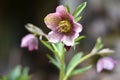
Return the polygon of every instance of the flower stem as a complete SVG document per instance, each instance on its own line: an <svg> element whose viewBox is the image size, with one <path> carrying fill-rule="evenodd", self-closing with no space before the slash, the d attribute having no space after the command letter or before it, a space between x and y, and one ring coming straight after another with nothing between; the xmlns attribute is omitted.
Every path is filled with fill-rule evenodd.
<svg viewBox="0 0 120 80"><path fill-rule="evenodd" d="M64 58L65 54L63 53L61 58L60 59L60 63L61 63L60 67L59 80L63 80L65 73L65 65Z"/></svg>
<svg viewBox="0 0 120 80"><path fill-rule="evenodd" d="M60 72L60 79L58 80L63 80L64 76L64 67L65 66L61 65Z"/></svg>

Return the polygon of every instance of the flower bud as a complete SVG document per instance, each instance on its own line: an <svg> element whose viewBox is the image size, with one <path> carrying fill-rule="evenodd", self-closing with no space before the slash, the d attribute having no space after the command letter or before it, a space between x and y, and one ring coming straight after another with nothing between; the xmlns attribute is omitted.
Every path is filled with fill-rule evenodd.
<svg viewBox="0 0 120 80"><path fill-rule="evenodd" d="M104 69L109 70L113 70L114 66L115 68L116 62L116 61L110 57L104 57L98 60L96 68L97 68L97 72L100 72Z"/></svg>
<svg viewBox="0 0 120 80"><path fill-rule="evenodd" d="M23 47L27 47L29 51L38 50L38 41L37 37L34 36L36 35L30 34L27 35L22 38L21 45L22 49Z"/></svg>
<svg viewBox="0 0 120 80"><path fill-rule="evenodd" d="M108 48L106 48L101 50L97 53L100 55L104 55L102 56L107 55L114 53L115 51Z"/></svg>

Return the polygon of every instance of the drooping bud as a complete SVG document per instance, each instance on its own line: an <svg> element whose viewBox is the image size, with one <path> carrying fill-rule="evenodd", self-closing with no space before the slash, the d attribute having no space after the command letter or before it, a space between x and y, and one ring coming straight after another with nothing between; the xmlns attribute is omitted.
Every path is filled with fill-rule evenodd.
<svg viewBox="0 0 120 80"><path fill-rule="evenodd" d="M24 47L28 47L28 49L29 51L38 50L38 40L36 36L32 34L27 34L29 35L24 36L21 41L21 47L23 48Z"/></svg>

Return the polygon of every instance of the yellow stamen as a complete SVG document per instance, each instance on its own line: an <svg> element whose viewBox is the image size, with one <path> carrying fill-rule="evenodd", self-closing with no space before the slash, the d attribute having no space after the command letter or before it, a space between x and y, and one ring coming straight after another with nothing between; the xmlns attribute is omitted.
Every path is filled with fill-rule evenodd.
<svg viewBox="0 0 120 80"><path fill-rule="evenodd" d="M70 30L71 26L70 22L66 20L63 20L59 22L58 27L58 31L66 33L67 32Z"/></svg>

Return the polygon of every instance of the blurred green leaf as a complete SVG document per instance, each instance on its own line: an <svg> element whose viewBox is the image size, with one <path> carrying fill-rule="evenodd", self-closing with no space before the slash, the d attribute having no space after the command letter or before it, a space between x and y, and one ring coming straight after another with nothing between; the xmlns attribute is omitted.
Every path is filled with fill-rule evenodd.
<svg viewBox="0 0 120 80"><path fill-rule="evenodd" d="M96 50L98 51L103 48L103 46L101 38L99 38L98 37L97 42L95 46Z"/></svg>
<svg viewBox="0 0 120 80"><path fill-rule="evenodd" d="M29 68L27 67L23 68L22 67L21 74L16 80L30 80L29 72Z"/></svg>
<svg viewBox="0 0 120 80"><path fill-rule="evenodd" d="M22 76L28 76L29 72L29 68L28 67L25 67L24 69L23 67Z"/></svg>
<svg viewBox="0 0 120 80"><path fill-rule="evenodd" d="M30 80L30 77L28 73L29 72L29 68L27 67L23 68L19 65L17 66L12 70L8 76L8 80Z"/></svg>
<svg viewBox="0 0 120 80"><path fill-rule="evenodd" d="M48 41L40 40L49 50L54 51L54 50L52 46Z"/></svg>
<svg viewBox="0 0 120 80"><path fill-rule="evenodd" d="M67 67L67 71L71 70L76 64L78 64L79 61L83 54L84 53L80 52L76 54L75 54L71 60L70 61Z"/></svg>
<svg viewBox="0 0 120 80"><path fill-rule="evenodd" d="M58 42L60 43L56 43L55 45L57 49L56 48L56 52L58 52L61 57L62 55L63 54L65 50L64 45L62 42Z"/></svg>
<svg viewBox="0 0 120 80"><path fill-rule="evenodd" d="M15 80L30 80L30 76L21 76L17 79Z"/></svg>
<svg viewBox="0 0 120 80"><path fill-rule="evenodd" d="M15 67L9 75L8 78L10 80L16 80L21 74L22 67L19 65Z"/></svg>
<svg viewBox="0 0 120 80"><path fill-rule="evenodd" d="M82 68L73 70L71 74L69 75L71 76L79 74L84 72L92 68L92 65Z"/></svg>
<svg viewBox="0 0 120 80"><path fill-rule="evenodd" d="M103 44L101 38L99 36L99 39L98 37L95 45L91 52L92 54L96 54L103 48Z"/></svg>
<svg viewBox="0 0 120 80"><path fill-rule="evenodd" d="M70 14L70 8L67 2L66 5L65 5L67 9L67 10Z"/></svg>
<svg viewBox="0 0 120 80"><path fill-rule="evenodd" d="M7 78L4 74L0 79L1 80L7 80Z"/></svg>
<svg viewBox="0 0 120 80"><path fill-rule="evenodd" d="M87 2L84 2L82 3L77 7L73 13L73 16L76 18L79 16L86 6L87 4Z"/></svg>
<svg viewBox="0 0 120 80"><path fill-rule="evenodd" d="M75 39L75 42L79 42L81 40L85 38L85 36L81 35L83 36L79 36L79 37Z"/></svg>
<svg viewBox="0 0 120 80"><path fill-rule="evenodd" d="M82 16L78 16L80 17L76 17L75 20L77 22L81 20L82 18Z"/></svg>
<svg viewBox="0 0 120 80"><path fill-rule="evenodd" d="M57 59L55 59L48 54L47 53L47 57L51 60L49 61L54 64L59 70L60 68L60 64Z"/></svg>
<svg viewBox="0 0 120 80"><path fill-rule="evenodd" d="M64 44L61 42L57 43L53 43L51 44L55 53L57 54L55 55L59 58L62 58L66 50L64 47Z"/></svg>

